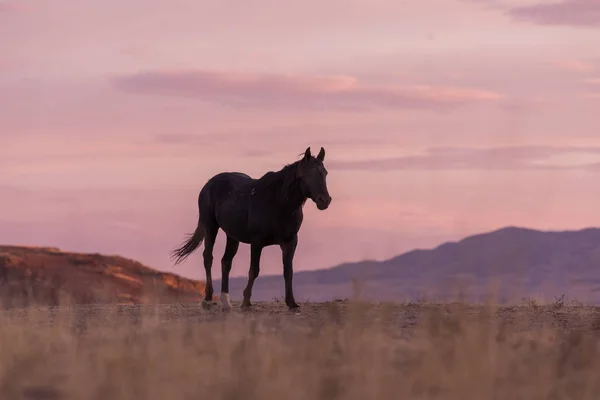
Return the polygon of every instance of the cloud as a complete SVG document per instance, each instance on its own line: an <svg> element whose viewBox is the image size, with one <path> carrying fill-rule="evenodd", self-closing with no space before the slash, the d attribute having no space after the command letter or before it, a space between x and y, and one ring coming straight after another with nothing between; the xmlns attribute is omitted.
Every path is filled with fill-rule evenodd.
<svg viewBox="0 0 600 400"><path fill-rule="evenodd" d="M159 144L170 145L188 145L211 146L224 141L224 138L216 135L206 135L182 134L172 133L170 134L159 134L154 136L154 142Z"/></svg>
<svg viewBox="0 0 600 400"><path fill-rule="evenodd" d="M600 100L600 78L589 78L581 80L581 81L587 88L589 90L581 94L582 97L586 99L596 100Z"/></svg>
<svg viewBox="0 0 600 400"><path fill-rule="evenodd" d="M564 0L559 2L541 2L538 4L513 8L508 11L509 15L516 19L542 25L560 25L567 26L600 27L600 2L597 0Z"/></svg>
<svg viewBox="0 0 600 400"><path fill-rule="evenodd" d="M10 3L0 2L0 14L5 13L11 12L17 10L18 8L14 3Z"/></svg>
<svg viewBox="0 0 600 400"><path fill-rule="evenodd" d="M117 77L112 82L121 90L136 93L189 97L205 101L238 107L253 107L321 109L364 110L375 108L400 109L407 108L445 108L467 104L495 101L504 98L499 93L471 88L427 86L423 85L403 87L380 87L364 85L354 77L342 75L319 76L315 75L258 74L250 73L230 73L206 71L183 71L177 72L157 71Z"/></svg>
<svg viewBox="0 0 600 400"><path fill-rule="evenodd" d="M590 63L579 60L555 60L549 62L549 64L559 69L568 71L577 72L587 72L591 71L595 69L594 65Z"/></svg>
<svg viewBox="0 0 600 400"><path fill-rule="evenodd" d="M583 97L587 99L598 100L600 100L600 92L589 92L591 93L586 93L582 94Z"/></svg>
<svg viewBox="0 0 600 400"><path fill-rule="evenodd" d="M328 167L332 169L345 170L377 170L381 171L402 170L443 170L447 169L500 170L547 169L577 169L581 168L600 169L600 147L563 147L541 146L522 146L520 147L473 148L432 148L422 155L352 161L330 161Z"/></svg>
<svg viewBox="0 0 600 400"><path fill-rule="evenodd" d="M0 15L4 13L8 14L9 13L24 11L27 11L31 9L31 6L19 2L7 0L0 0Z"/></svg>

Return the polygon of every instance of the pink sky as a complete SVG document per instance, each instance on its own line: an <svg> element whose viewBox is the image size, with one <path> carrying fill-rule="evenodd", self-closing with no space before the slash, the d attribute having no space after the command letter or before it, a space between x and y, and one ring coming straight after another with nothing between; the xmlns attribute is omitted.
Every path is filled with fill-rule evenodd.
<svg viewBox="0 0 600 400"><path fill-rule="evenodd" d="M180 0L111 2L100 0L0 0L0 243L47 245L69 250L122 254L163 270L173 270L167 255L194 227L197 218L196 197L202 185L216 172L236 170L259 176L292 161L308 146L326 148L332 206L322 213L308 202L295 265L296 270L314 269L365 258L384 259L416 247L426 247L508 225L548 229L571 229L600 225L600 3L596 0L566 0L555 2L536 0L306 0L301 2ZM281 273L279 248L273 247L264 252L262 273ZM200 250L175 272L203 280ZM231 274L247 275L248 249L242 245ZM221 232L214 258L220 259L225 238Z"/></svg>

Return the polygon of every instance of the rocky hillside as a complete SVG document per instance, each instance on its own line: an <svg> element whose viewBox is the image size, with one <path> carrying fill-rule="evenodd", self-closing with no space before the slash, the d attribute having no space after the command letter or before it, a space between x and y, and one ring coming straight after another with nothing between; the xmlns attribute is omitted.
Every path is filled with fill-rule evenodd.
<svg viewBox="0 0 600 400"><path fill-rule="evenodd" d="M4 306L15 306L27 304L56 304L60 302L83 303L139 303L162 302L200 302L204 293L204 283L157 271L132 260L117 256L112 256L63 252L56 248L0 246L0 300Z"/></svg>

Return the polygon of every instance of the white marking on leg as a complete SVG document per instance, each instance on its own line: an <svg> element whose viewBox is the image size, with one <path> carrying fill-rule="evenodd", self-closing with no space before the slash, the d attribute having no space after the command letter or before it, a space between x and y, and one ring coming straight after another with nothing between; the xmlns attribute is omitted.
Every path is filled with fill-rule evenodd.
<svg viewBox="0 0 600 400"><path fill-rule="evenodd" d="M232 306L230 302L230 297L228 293L222 293L220 297L222 305L222 308L225 310L229 310L233 307Z"/></svg>

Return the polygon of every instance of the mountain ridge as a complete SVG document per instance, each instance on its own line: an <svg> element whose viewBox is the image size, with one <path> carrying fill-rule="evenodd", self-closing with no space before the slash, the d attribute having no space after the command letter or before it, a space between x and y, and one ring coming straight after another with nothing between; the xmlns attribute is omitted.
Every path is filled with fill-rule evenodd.
<svg viewBox="0 0 600 400"><path fill-rule="evenodd" d="M366 299L389 301L415 300L423 296L444 298L454 294L456 287L467 284L467 290L479 297L484 295L493 280L502 282L511 289L522 287L522 296L540 296L551 298L564 294L582 301L600 304L600 228L588 227L577 230L538 230L526 227L506 226L492 231L474 234L455 241L448 241L431 248L414 249L384 260L364 260L338 264L328 268L310 271L296 271L294 275L294 289L298 300L325 301L352 297L358 281ZM174 302L201 302L204 292L204 282L157 270L121 256L90 253L64 252L55 247L16 246L0 245L0 300L10 302L33 290L36 298L57 299L57 292L67 293L76 303L94 302L141 303L156 300ZM283 297L283 277L279 275L261 275L254 284L253 296L254 300L270 300ZM231 277L230 282L230 293L233 299L239 299L247 281L246 277ZM214 288L220 288L220 280L214 280Z"/></svg>
<svg viewBox="0 0 600 400"><path fill-rule="evenodd" d="M449 289L467 283L475 296L481 297L494 280L502 282L511 290L522 285L522 296L539 296L552 298L561 294L600 304L600 228L588 227L577 230L539 230L526 227L508 226L494 230L467 236L457 241L449 241L428 249L415 249L382 261L368 260L339 264L329 268L311 271L297 271L294 275L294 285L296 297L319 301L331 300L337 297L352 297L356 279L364 284L366 295L373 300L401 300L414 299L428 292L430 296L448 297L456 289ZM283 277L276 275L259 276L254 286L257 300L267 300L283 297ZM230 278L231 297L237 299L246 283L244 277Z"/></svg>

